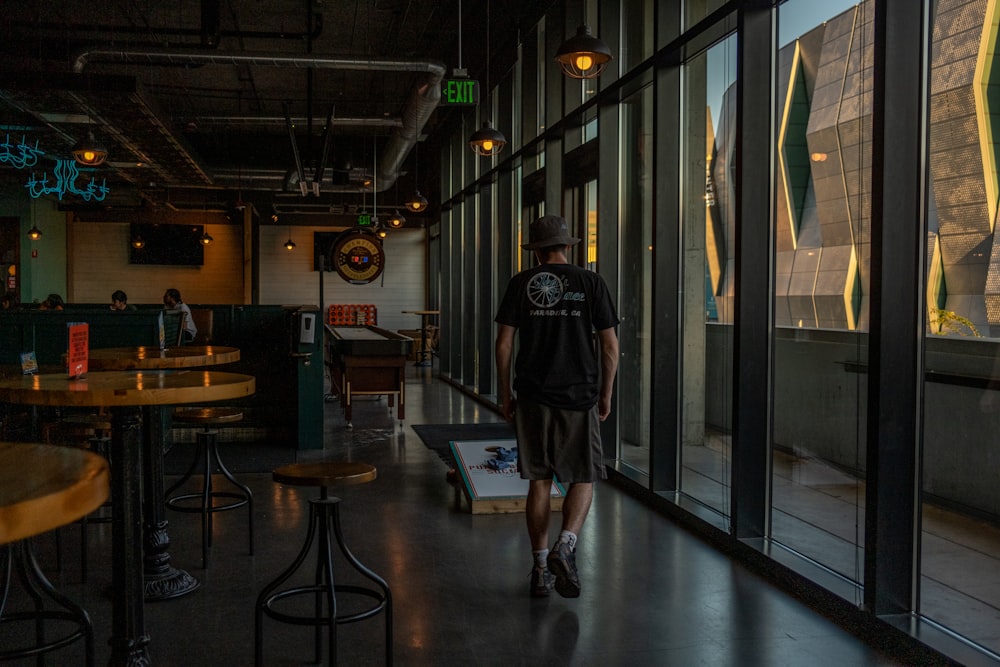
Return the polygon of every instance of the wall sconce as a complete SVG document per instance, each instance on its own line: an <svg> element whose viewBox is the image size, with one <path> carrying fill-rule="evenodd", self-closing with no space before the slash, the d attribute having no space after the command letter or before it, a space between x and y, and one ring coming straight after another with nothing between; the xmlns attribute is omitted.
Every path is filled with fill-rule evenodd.
<svg viewBox="0 0 1000 667"><path fill-rule="evenodd" d="M137 235L131 239L130 244L133 248L138 249L142 249L145 245L145 241L141 235Z"/></svg>
<svg viewBox="0 0 1000 667"><path fill-rule="evenodd" d="M200 238L199 241L204 247L210 244L214 241L213 237L209 234L206 230Z"/></svg>
<svg viewBox="0 0 1000 667"><path fill-rule="evenodd" d="M577 34L564 42L556 52L555 59L560 65L565 75L578 79L591 79L597 77L612 58L610 48L601 40L590 33L589 25L580 25Z"/></svg>
<svg viewBox="0 0 1000 667"><path fill-rule="evenodd" d="M405 223L405 217L398 212L398 210L394 210L393 214L389 217L387 222L390 228L397 229L403 227Z"/></svg>
<svg viewBox="0 0 1000 667"><path fill-rule="evenodd" d="M427 208L428 204L428 200L416 189L414 193L406 203L406 208L412 212L420 212Z"/></svg>
<svg viewBox="0 0 1000 667"><path fill-rule="evenodd" d="M292 240L290 236L289 236L288 240L285 242L284 246L287 250L292 251L296 246L296 245Z"/></svg>
<svg viewBox="0 0 1000 667"><path fill-rule="evenodd" d="M104 163L107 157L107 149L96 142L92 130L88 130L87 137L77 142L71 150L76 162L82 165L91 167L100 165Z"/></svg>
<svg viewBox="0 0 1000 667"><path fill-rule="evenodd" d="M42 236L42 232L36 227L38 226L33 224L32 228L28 231L27 235L30 240L35 241L39 240Z"/></svg>
<svg viewBox="0 0 1000 667"><path fill-rule="evenodd" d="M477 155L484 156L490 156L495 155L501 152L506 143L506 139L504 135L493 127L490 121L486 121L481 129L477 131L470 137L469 142L471 148Z"/></svg>

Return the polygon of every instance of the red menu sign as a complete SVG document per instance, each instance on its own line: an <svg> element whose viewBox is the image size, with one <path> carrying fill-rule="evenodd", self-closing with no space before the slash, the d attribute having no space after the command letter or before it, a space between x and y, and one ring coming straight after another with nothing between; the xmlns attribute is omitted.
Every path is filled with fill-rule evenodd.
<svg viewBox="0 0 1000 667"><path fill-rule="evenodd" d="M79 378L86 375L88 368L89 340L89 327L87 323L68 323L68 373L70 378Z"/></svg>

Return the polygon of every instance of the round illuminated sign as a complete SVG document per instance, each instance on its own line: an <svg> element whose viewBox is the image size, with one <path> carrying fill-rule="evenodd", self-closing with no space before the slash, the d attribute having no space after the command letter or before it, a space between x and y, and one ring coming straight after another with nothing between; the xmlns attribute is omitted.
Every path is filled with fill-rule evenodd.
<svg viewBox="0 0 1000 667"><path fill-rule="evenodd" d="M376 279L381 273L384 267L384 252L378 240L372 234L353 232L339 238L334 244L331 253L333 265L336 271L345 281L355 284L366 284Z"/></svg>

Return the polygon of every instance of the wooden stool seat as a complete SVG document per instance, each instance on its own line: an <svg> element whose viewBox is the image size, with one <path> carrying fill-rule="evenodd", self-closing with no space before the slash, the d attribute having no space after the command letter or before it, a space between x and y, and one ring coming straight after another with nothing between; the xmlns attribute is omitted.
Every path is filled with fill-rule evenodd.
<svg viewBox="0 0 1000 667"><path fill-rule="evenodd" d="M165 507L175 511L200 514L202 525L202 565L207 568L209 549L212 545L213 517L215 513L231 510L246 506L248 511L249 554L254 554L253 521L253 495L248 486L239 482L222 461L218 448L217 437L218 431L210 427L224 427L243 420L243 410L230 407L202 407L175 410L173 414L174 421L201 427L197 432L197 451L187 472L165 491ZM174 491L180 489L201 467L202 488L198 491L173 495ZM218 469L235 490L231 491L219 491L212 482L213 467Z"/></svg>
<svg viewBox="0 0 1000 667"><path fill-rule="evenodd" d="M377 470L373 465L357 462L309 462L284 465L274 470L272 475L275 482L299 486L326 487L337 485L353 485L365 483L372 481L377 478Z"/></svg>
<svg viewBox="0 0 1000 667"><path fill-rule="evenodd" d="M325 627L328 633L327 664L337 665L337 625L361 621L382 613L385 617L385 645L386 665L393 665L392 616L391 592L385 580L362 563L348 548L343 534L340 515L341 498L330 497L328 487L335 485L356 485L373 481L378 476L375 466L358 462L321 461L283 465L273 470L272 475L275 482L291 485L320 487L320 497L309 499L309 528L302 548L290 566L262 589L257 599L255 618L255 667L264 666L263 639L263 621L266 616L283 623L314 626L314 663L320 663L323 652L322 634ZM334 579L334 545L338 546L343 558L359 573L373 584L364 586L351 583L336 583ZM314 543L316 557L313 584L296 586L279 590L305 563ZM366 597L371 606L359 609L357 604L338 606L338 594ZM288 605L287 601L302 596L312 598L314 613L304 616L300 605Z"/></svg>
<svg viewBox="0 0 1000 667"><path fill-rule="evenodd" d="M224 425L243 420L243 411L238 409L229 407L203 407L201 408L179 409L174 412L172 416L173 420L186 423L203 425L205 426Z"/></svg>

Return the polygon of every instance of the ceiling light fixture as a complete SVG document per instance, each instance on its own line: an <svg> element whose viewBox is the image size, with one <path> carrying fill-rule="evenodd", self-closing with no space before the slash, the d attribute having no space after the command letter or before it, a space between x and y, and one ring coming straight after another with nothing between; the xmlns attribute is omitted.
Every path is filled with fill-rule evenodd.
<svg viewBox="0 0 1000 667"><path fill-rule="evenodd" d="M610 48L601 40L591 34L589 26L585 24L578 27L576 35L563 42L557 51L554 59L559 63L565 75L578 79L591 79L600 75L606 65L612 58Z"/></svg>
<svg viewBox="0 0 1000 667"><path fill-rule="evenodd" d="M406 208L412 212L420 212L427 208L428 204L428 200L417 190L413 194L406 203Z"/></svg>
<svg viewBox="0 0 1000 667"><path fill-rule="evenodd" d="M469 142L471 148L478 155L486 157L500 153L507 142L504 135L493 127L490 121L486 121L481 129L477 131L470 137Z"/></svg>
<svg viewBox="0 0 1000 667"><path fill-rule="evenodd" d="M130 243L133 248L138 249L142 249L145 245L145 241L141 235L137 235L131 239Z"/></svg>
<svg viewBox="0 0 1000 667"><path fill-rule="evenodd" d="M207 229L200 238L199 241L204 247L212 243L214 240L212 236L208 234Z"/></svg>
<svg viewBox="0 0 1000 667"><path fill-rule="evenodd" d="M96 141L92 130L88 129L87 137L77 142L71 150L76 162L82 165L91 167L100 165L104 163L107 157L107 150Z"/></svg>
<svg viewBox="0 0 1000 667"><path fill-rule="evenodd" d="M388 219L388 225L392 228L397 229L403 227L405 223L405 217L398 212L398 210L394 210L392 215Z"/></svg>
<svg viewBox="0 0 1000 667"><path fill-rule="evenodd" d="M487 106L487 119L480 130L473 133L469 140L470 147L478 156L489 157L501 152L507 142L506 138L503 133L493 127L489 117L492 112L492 98L490 86L490 40L489 30L486 32L486 84ZM487 26L489 26L491 17L489 0L487 0Z"/></svg>
<svg viewBox="0 0 1000 667"><path fill-rule="evenodd" d="M33 241L39 240L42 236L42 232L37 227L37 225L33 225L27 234L29 239Z"/></svg>
<svg viewBox="0 0 1000 667"><path fill-rule="evenodd" d="M380 239L385 239L388 235L388 230L383 226L379 226L375 231L375 235Z"/></svg>
<svg viewBox="0 0 1000 667"><path fill-rule="evenodd" d="M285 242L284 246L287 250L292 251L296 246L295 242L294 244L289 234L289 239Z"/></svg>

